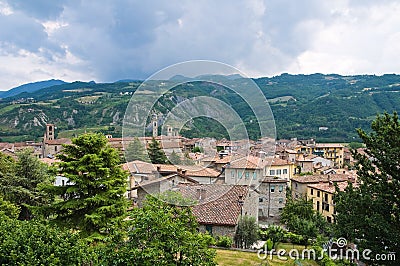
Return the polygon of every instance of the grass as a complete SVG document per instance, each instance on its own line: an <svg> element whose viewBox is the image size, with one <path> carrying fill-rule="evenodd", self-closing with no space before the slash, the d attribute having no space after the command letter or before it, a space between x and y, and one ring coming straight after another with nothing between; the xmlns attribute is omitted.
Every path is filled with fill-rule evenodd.
<svg viewBox="0 0 400 266"><path fill-rule="evenodd" d="M16 108L20 108L18 107L22 106L22 104L11 104L13 105L8 105L0 109L0 115L1 115Z"/></svg>
<svg viewBox="0 0 400 266"><path fill-rule="evenodd" d="M263 260L257 257L257 253L245 252L240 251L228 250L216 249L216 261L218 265L223 266L230 266L234 265L241 266L247 266L258 265L256 266L267 265L275 266L284 265L297 265L293 259L281 260L276 256L273 257L271 261L268 254L267 260ZM308 260L300 260L301 264L297 264L299 265L306 266L315 266L319 265L314 261ZM290 250L293 247L289 247Z"/></svg>

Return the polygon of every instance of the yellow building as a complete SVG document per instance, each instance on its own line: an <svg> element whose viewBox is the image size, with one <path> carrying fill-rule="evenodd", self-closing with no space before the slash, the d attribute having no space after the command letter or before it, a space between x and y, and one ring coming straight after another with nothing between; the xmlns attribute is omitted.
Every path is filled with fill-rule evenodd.
<svg viewBox="0 0 400 266"><path fill-rule="evenodd" d="M308 154L312 154L323 157L324 158L333 161L335 165L336 166L340 168L343 167L344 157L344 147L342 144L336 143L318 143L314 144L302 145L295 147L295 151L299 153Z"/></svg>
<svg viewBox="0 0 400 266"><path fill-rule="evenodd" d="M328 223L334 223L335 205L333 199L335 192L335 187L334 182L330 181L331 182L324 183L312 184L308 185L307 190L307 198L312 200L313 204L313 208L320 213L325 217ZM337 182L338 188L342 191L347 187L348 183L347 181L345 182Z"/></svg>

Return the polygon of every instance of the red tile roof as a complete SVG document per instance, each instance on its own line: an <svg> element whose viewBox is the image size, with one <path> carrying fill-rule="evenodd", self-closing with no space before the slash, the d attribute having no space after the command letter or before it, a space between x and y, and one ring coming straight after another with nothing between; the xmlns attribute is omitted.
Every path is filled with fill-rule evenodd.
<svg viewBox="0 0 400 266"><path fill-rule="evenodd" d="M197 220L200 224L235 226L236 225L241 212L241 207L238 201L241 195L245 201L249 189L247 186L218 184L211 184L207 185L194 185L190 186L184 185L179 185L179 190L183 196L191 199L198 200L198 194L202 192L198 190L205 189L205 198L199 200L199 204L192 207L193 214L196 216Z"/></svg>
<svg viewBox="0 0 400 266"><path fill-rule="evenodd" d="M334 182L338 182L350 180L351 178L355 178L355 176L354 175L342 174L335 174L325 175L322 174L318 175L312 175L296 176L290 179L293 181L300 183L311 183L328 182L328 180L330 180Z"/></svg>
<svg viewBox="0 0 400 266"><path fill-rule="evenodd" d="M333 183L320 183L316 184L312 184L308 185L308 187L319 190L329 193L333 194L336 191L335 186ZM345 182L334 182L337 184L340 191L344 191L347 187L348 186L348 182L347 181ZM352 184L355 186L358 186L356 185Z"/></svg>

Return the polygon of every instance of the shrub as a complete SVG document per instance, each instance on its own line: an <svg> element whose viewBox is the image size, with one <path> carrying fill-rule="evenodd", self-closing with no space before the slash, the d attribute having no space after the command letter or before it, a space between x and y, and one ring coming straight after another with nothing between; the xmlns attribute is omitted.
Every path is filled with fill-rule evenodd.
<svg viewBox="0 0 400 266"><path fill-rule="evenodd" d="M229 248L232 247L233 242L232 238L231 238L227 236L218 236L216 240L216 246L221 247L225 247Z"/></svg>

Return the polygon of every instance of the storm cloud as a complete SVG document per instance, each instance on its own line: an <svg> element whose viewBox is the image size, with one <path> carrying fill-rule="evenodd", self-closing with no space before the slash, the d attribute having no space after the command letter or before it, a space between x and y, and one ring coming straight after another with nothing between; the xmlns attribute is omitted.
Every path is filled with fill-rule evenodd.
<svg viewBox="0 0 400 266"><path fill-rule="evenodd" d="M320 1L316 0L298 1L285 0L247 1L168 1L92 0L82 1L74 0L46 1L0 0L0 89L4 90L31 81L56 78L68 81L79 80L95 80L99 82L109 82L127 78L144 79L153 73L171 64L194 59L209 59L231 64L252 77L277 75L284 72L295 73L380 74L385 73L398 73L400 68L400 48L397 44L400 39L400 4L396 1Z"/></svg>

